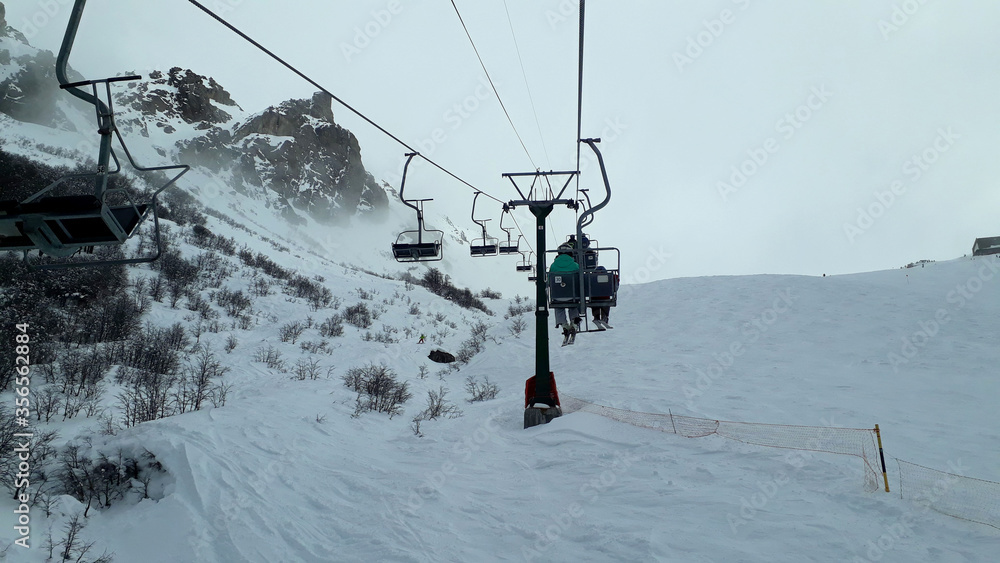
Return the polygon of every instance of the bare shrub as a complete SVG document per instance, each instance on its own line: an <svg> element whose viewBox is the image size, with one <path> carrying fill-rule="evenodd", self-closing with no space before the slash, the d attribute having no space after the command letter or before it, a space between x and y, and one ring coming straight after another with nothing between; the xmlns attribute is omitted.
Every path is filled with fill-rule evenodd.
<svg viewBox="0 0 1000 563"><path fill-rule="evenodd" d="M252 308L252 299L241 290L234 291L224 288L214 293L214 297L219 306L223 308L230 317L237 318L249 314Z"/></svg>
<svg viewBox="0 0 1000 563"><path fill-rule="evenodd" d="M343 316L343 320L348 323L359 328L369 328L373 322L373 317L372 313L364 303L359 303L354 306L348 307L344 310Z"/></svg>
<svg viewBox="0 0 1000 563"><path fill-rule="evenodd" d="M341 314L335 314L321 323L319 328L321 336L325 338L336 337L343 336L344 332L343 323L343 318Z"/></svg>
<svg viewBox="0 0 1000 563"><path fill-rule="evenodd" d="M321 374L321 368L318 360L312 359L299 359L293 369L295 379L302 381L307 379L314 380L318 379Z"/></svg>
<svg viewBox="0 0 1000 563"><path fill-rule="evenodd" d="M284 367L284 363L282 360L282 355L281 351L269 345L267 348L258 348L254 355L254 361L260 362L266 364L268 368L276 370L283 371Z"/></svg>
<svg viewBox="0 0 1000 563"><path fill-rule="evenodd" d="M300 349L304 352L313 354L320 353L331 353L328 341L324 340L317 341L303 341L300 345Z"/></svg>
<svg viewBox="0 0 1000 563"><path fill-rule="evenodd" d="M519 317L524 314L532 311L534 308L530 303L518 301L517 304L510 304L507 313L505 314L505 318Z"/></svg>
<svg viewBox="0 0 1000 563"><path fill-rule="evenodd" d="M520 317L518 317L513 320L508 329L512 336L519 337L521 334L527 327L527 321Z"/></svg>
<svg viewBox="0 0 1000 563"><path fill-rule="evenodd" d="M490 327L485 322L479 321L472 326L471 333L472 338L478 339L482 342L485 342L488 336L487 334Z"/></svg>
<svg viewBox="0 0 1000 563"><path fill-rule="evenodd" d="M482 298L494 299L494 300L503 298L500 292L492 290L491 288L486 288L479 293Z"/></svg>
<svg viewBox="0 0 1000 563"><path fill-rule="evenodd" d="M469 395L468 402L478 402L495 399L500 389L497 385L489 381L488 376L484 378L484 382L479 382L478 379L469 375L466 379L465 389Z"/></svg>
<svg viewBox="0 0 1000 563"><path fill-rule="evenodd" d="M294 345L305 329L305 325L303 323L296 321L284 325L279 328L279 337L282 342L290 342Z"/></svg>
<svg viewBox="0 0 1000 563"><path fill-rule="evenodd" d="M390 418L402 412L403 404L412 397L407 383L398 380L394 371L390 369L384 364L377 365L370 363L364 366L352 368L343 376L343 381L347 387L357 392L356 405L354 417L366 412L380 412L389 414Z"/></svg>
<svg viewBox="0 0 1000 563"><path fill-rule="evenodd" d="M468 364L474 356L483 350L483 341L474 336L466 340L455 355L456 361L461 364Z"/></svg>
<svg viewBox="0 0 1000 563"><path fill-rule="evenodd" d="M237 337L231 333L228 337L224 348L227 353L231 353L238 345L239 342Z"/></svg>

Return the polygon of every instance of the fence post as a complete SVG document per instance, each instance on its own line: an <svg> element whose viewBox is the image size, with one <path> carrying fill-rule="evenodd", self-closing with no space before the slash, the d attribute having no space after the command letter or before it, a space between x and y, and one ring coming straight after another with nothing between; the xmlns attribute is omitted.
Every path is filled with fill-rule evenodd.
<svg viewBox="0 0 1000 563"><path fill-rule="evenodd" d="M878 423L876 424L874 429L877 437L880 458L885 488L885 492L890 492L889 486L887 478L886 467L884 456L883 449L880 432Z"/></svg>

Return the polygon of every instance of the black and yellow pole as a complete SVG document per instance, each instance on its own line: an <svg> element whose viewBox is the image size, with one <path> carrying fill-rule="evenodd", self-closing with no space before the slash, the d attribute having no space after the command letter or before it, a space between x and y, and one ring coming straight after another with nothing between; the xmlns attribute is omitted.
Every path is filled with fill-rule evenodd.
<svg viewBox="0 0 1000 563"><path fill-rule="evenodd" d="M883 450L883 449L879 427L877 423L874 428L877 439L883 477L885 488L885 492L890 492L887 476L886 467Z"/></svg>

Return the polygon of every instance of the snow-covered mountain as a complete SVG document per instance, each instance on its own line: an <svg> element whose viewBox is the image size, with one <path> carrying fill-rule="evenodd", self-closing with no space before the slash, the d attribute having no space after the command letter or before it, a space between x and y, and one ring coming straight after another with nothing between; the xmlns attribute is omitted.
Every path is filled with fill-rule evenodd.
<svg viewBox="0 0 1000 563"><path fill-rule="evenodd" d="M425 267L398 265L391 257L389 246L399 232L415 228L415 213L399 201L397 189L366 171L357 138L335 122L330 96L317 92L311 99L292 100L258 111L245 110L214 79L177 67L153 72L139 81L113 84L116 122L138 163L144 167L186 163L193 167L171 190L192 195L202 205L257 232L260 237L279 238L301 255L392 273L407 270L421 275ZM48 165L71 169L92 167L97 153L93 107L58 89L54 54L30 46L23 34L4 24L0 44L0 149ZM479 229L469 221L456 222L444 215L427 215L427 227L446 231L445 259L437 265L464 285L481 285L479 273L510 274L518 257L482 262L470 275L464 249ZM126 175L141 186L149 178L126 167ZM507 289L524 286L523 274L515 281L501 282ZM72 78L84 79L70 70Z"/></svg>
<svg viewBox="0 0 1000 563"><path fill-rule="evenodd" d="M274 208L287 221L304 225L306 215L322 223L347 223L353 216L383 218L389 202L385 190L364 167L358 142L352 133L336 124L329 97L318 93L310 100L291 100L256 113L243 110L218 82L189 70L173 68L163 72L155 71L143 80L114 86L117 125L127 140L131 138L138 157L158 164L167 159L201 167L210 181L223 184L250 199ZM63 135L82 160L93 159L96 151L87 151L97 140L87 136L92 133L93 109L57 89L54 54L31 47L21 33L4 25L0 40L0 112L20 123L40 125L63 132L75 132L79 136ZM24 152L31 144L38 153L44 143L29 129L19 128L6 119L4 146L18 144Z"/></svg>

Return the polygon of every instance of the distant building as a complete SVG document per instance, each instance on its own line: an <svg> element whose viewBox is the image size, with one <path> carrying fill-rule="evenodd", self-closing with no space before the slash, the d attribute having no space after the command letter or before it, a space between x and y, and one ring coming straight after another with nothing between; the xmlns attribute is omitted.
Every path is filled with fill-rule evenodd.
<svg viewBox="0 0 1000 563"><path fill-rule="evenodd" d="M973 248L973 256L996 254L1000 254L1000 237L987 237L976 239Z"/></svg>

